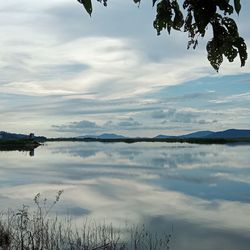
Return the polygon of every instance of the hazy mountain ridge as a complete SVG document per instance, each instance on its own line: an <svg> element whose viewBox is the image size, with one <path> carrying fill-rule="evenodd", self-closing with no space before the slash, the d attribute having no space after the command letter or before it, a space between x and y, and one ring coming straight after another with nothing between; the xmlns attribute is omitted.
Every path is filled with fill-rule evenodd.
<svg viewBox="0 0 250 250"><path fill-rule="evenodd" d="M161 134L154 137L156 139L161 139L172 138L176 138L179 136L175 136L163 135Z"/></svg>
<svg viewBox="0 0 250 250"><path fill-rule="evenodd" d="M215 132L211 134L206 136L205 138L219 138L232 139L249 138L250 138L250 130L245 130L233 129L229 129L224 131Z"/></svg>
<svg viewBox="0 0 250 250"><path fill-rule="evenodd" d="M250 138L250 130L244 129L227 129L229 130L215 132L211 131L199 131L187 134L174 136L170 135L165 135L161 134L154 137L152 138L155 139L193 139L203 138L208 139L243 139ZM87 138L96 139L111 139L109 140L115 139L142 138L140 137L130 137L112 133L102 133L104 134L96 135L87 135L75 137L75 138L79 138L83 139ZM29 138L29 135L23 134L12 133L1 131L0 132L0 140L11 140L24 139ZM43 136L34 136L34 139L41 140L46 140L47 138ZM144 138L148 138L146 137L141 137Z"/></svg>
<svg viewBox="0 0 250 250"><path fill-rule="evenodd" d="M30 138L30 135L24 134L13 133L2 131L0 131L0 140L11 140L26 139ZM34 136L33 139L41 140L45 140L47 138L43 136Z"/></svg>
<svg viewBox="0 0 250 250"><path fill-rule="evenodd" d="M80 136L77 138L89 138L104 139L118 139L129 138L122 135L118 135L113 133L104 133L100 135L90 135Z"/></svg>
<svg viewBox="0 0 250 250"><path fill-rule="evenodd" d="M182 135L177 136L159 135L153 138L161 139L160 138L164 139L165 138L199 138L218 139L233 139L250 138L250 130L231 129L227 129L229 130L215 132L211 131L198 131L193 133Z"/></svg>
<svg viewBox="0 0 250 250"><path fill-rule="evenodd" d="M234 129L227 129L229 130L215 132L207 130L203 131L199 131L187 134L174 136L172 135L165 135L161 134L154 137L152 138L157 139L161 139L182 138L186 139L193 138L201 138L216 139L220 138L221 139L235 139L246 138L250 138L250 130ZM117 139L132 138L132 137L128 137L121 135L105 133L104 134L98 135L91 135L81 136L78 138L88 138L107 139ZM135 138L141 138L139 137L133 137Z"/></svg>
<svg viewBox="0 0 250 250"><path fill-rule="evenodd" d="M198 132L189 133L191 134L179 135L175 136L163 135L159 135L155 137L153 137L157 139L172 138L203 138L216 132L210 131L196 131Z"/></svg>
<svg viewBox="0 0 250 250"><path fill-rule="evenodd" d="M214 134L216 132L210 131L198 131L196 132L180 136L182 137L180 138L203 138Z"/></svg>
<svg viewBox="0 0 250 250"><path fill-rule="evenodd" d="M17 139L21 139L28 138L28 135L24 134L9 133L9 132L0 131L0 139L8 140Z"/></svg>

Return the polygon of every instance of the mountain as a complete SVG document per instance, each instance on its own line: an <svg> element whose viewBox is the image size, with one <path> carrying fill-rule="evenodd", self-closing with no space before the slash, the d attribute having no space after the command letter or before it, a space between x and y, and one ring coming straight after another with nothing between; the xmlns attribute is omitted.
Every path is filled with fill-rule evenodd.
<svg viewBox="0 0 250 250"><path fill-rule="evenodd" d="M92 135L80 136L80 138L88 138L103 139L120 139L127 138L127 137L120 135L109 133L104 133L100 135Z"/></svg>
<svg viewBox="0 0 250 250"><path fill-rule="evenodd" d="M205 138L216 138L233 139L241 139L250 138L250 130L246 130L232 129L228 129L230 130L221 131L212 133L212 134L205 136Z"/></svg>
<svg viewBox="0 0 250 250"><path fill-rule="evenodd" d="M24 134L20 134L10 133L2 131L0 131L0 139L5 140L12 140L21 139L28 138L29 136Z"/></svg>
<svg viewBox="0 0 250 250"><path fill-rule="evenodd" d="M196 132L180 136L178 137L185 138L201 138L209 136L214 134L216 132L208 131L200 131Z"/></svg>
<svg viewBox="0 0 250 250"><path fill-rule="evenodd" d="M112 134L106 133L100 135L96 138L105 139L120 139L125 138L125 136L114 134L110 133Z"/></svg>
<svg viewBox="0 0 250 250"><path fill-rule="evenodd" d="M228 129L230 130L221 131L217 132L209 131L200 131L184 135L177 136L159 135L153 138L159 139L176 138L183 138L187 139L192 138L201 138L220 139L242 139L250 138L250 130Z"/></svg>
<svg viewBox="0 0 250 250"><path fill-rule="evenodd" d="M173 138L177 138L177 136L173 136L165 135L159 134L161 135L157 135L157 136L153 138L158 139L164 139Z"/></svg>
<svg viewBox="0 0 250 250"><path fill-rule="evenodd" d="M40 141L42 141L46 140L46 137L42 136L36 136L33 134L28 135L24 134L19 134L6 132L4 131L0 131L0 140L14 140L30 138Z"/></svg>
<svg viewBox="0 0 250 250"><path fill-rule="evenodd" d="M188 134L176 136L163 135L161 134L162 135L157 135L157 136L153 138L157 139L161 139L174 138L201 138L205 137L214 133L215 132L209 131L200 131L196 132Z"/></svg>

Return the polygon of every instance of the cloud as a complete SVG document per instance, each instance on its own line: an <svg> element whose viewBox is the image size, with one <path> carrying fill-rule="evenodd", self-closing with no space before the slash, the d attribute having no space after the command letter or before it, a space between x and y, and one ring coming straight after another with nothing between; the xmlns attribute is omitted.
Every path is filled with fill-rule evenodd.
<svg viewBox="0 0 250 250"><path fill-rule="evenodd" d="M83 120L79 122L73 122L68 126L71 128L81 129L84 128L98 128L97 124L95 122L85 121L87 120Z"/></svg>
<svg viewBox="0 0 250 250"><path fill-rule="evenodd" d="M216 119L211 119L209 116L211 115L209 110L207 114L204 110L190 109L186 108L186 111L185 109L181 109L179 110L174 108L170 108L166 110L158 110L151 112L151 117L154 119L163 121L159 122L163 125L171 123L175 123L184 124L183 127L187 126L186 124L192 124L188 126L192 126L191 127L195 124L199 124L201 125L212 124L218 122Z"/></svg>
<svg viewBox="0 0 250 250"><path fill-rule="evenodd" d="M246 102L248 102L246 103L250 102L250 92L244 92L246 93L235 94L218 99L210 100L211 103L220 104L228 104L232 103L235 104L237 102L243 103Z"/></svg>
<svg viewBox="0 0 250 250"><path fill-rule="evenodd" d="M226 147L226 150L219 150L225 146L202 147L194 145L162 145L156 144L152 147L144 144L81 144L81 148L77 143L71 147L61 144L54 144L48 147L48 156L44 159L51 163L49 165L42 161L37 162L37 168L23 161L23 167L20 169L20 161L15 161L10 165L5 163L9 161L4 154L0 164L2 170L0 179L4 182L7 178L10 182L9 187L2 186L0 191L6 198L17 201L31 199L34 195L34 188L49 198L60 188L65 190L64 197L65 202L71 206L84 208L91 211L91 217L100 218L112 216L108 218L124 218L124 211L130 211L130 216L147 215L168 216L170 220L191 221L198 224L214 228L233 229L236 233L240 229L249 232L249 197L243 192L249 185L250 178L246 178L249 168L249 154L246 147ZM57 158L57 162L52 162L48 159L52 155ZM238 210L240 217L232 216ZM109 209L115 205L115 213ZM80 150L83 155L84 161L77 155L81 155ZM21 177L15 182L17 175ZM223 189L223 193L217 190ZM1 206L6 205L2 201ZM143 205L145 209L139 209ZM121 151L126 153L121 155ZM72 153L77 153L72 157Z"/></svg>
<svg viewBox="0 0 250 250"><path fill-rule="evenodd" d="M191 54L184 49L182 58L173 55L173 47L176 42L171 36L167 38L171 46L160 49L160 59L155 60L148 54L153 54L155 50L155 43L159 45L156 39L151 38L154 34L141 34L136 31L137 35L129 33L129 29L126 23L123 24L128 30L116 33L111 26L117 12L108 8L108 12L113 13L112 17L104 14L102 9L96 18L106 20L106 29L102 28L102 22L98 24L98 20L87 20L81 7L65 2L51 4L47 2L36 7L36 12L31 10L30 4L25 1L30 13L25 17L14 12L8 14L17 16L11 27L11 36L7 36L9 30L2 31L5 39L1 44L4 48L2 66L8 86L1 86L0 91L7 93L23 93L31 95L46 95L60 93L66 93L93 92L95 97L106 99L114 98L133 97L149 92L156 88L175 85L185 81L195 79L213 72L208 63L200 58L200 54L205 52L196 50L196 54ZM114 6L121 13L134 11L134 18L138 18L138 9L130 10L131 6L120 3ZM141 50L142 41L146 41L145 36L150 37L150 43ZM149 14L143 14L143 20L149 20L151 30L151 18ZM28 10L23 7L16 10L19 14ZM44 23L38 21L41 17L45 19ZM175 34L181 37L185 43L184 35ZM142 13L148 13L148 8ZM24 35L19 37L20 32ZM68 38L62 37L66 34ZM31 24L36 22L36 26ZM77 13L76 17L73 13Z"/></svg>
<svg viewBox="0 0 250 250"><path fill-rule="evenodd" d="M69 132L82 133L90 132L94 133L113 130L127 130L134 129L143 124L135 120L131 117L128 118L123 118L119 120L113 121L109 120L103 124L98 124L95 122L86 120L82 120L78 122L71 122L67 124L57 125L52 125L52 129L62 132Z"/></svg>
<svg viewBox="0 0 250 250"><path fill-rule="evenodd" d="M100 128L95 122L84 120L77 122L72 122L68 124L60 125L52 125L52 128L58 131L65 132L75 132L90 131L95 130L99 128Z"/></svg>
<svg viewBox="0 0 250 250"><path fill-rule="evenodd" d="M106 126L111 128L128 129L132 129L141 125L142 125L141 123L135 120L131 117L123 119L120 121L115 121L117 122L111 121L107 121L109 122L105 123Z"/></svg>
<svg viewBox="0 0 250 250"><path fill-rule="evenodd" d="M165 119L165 121L176 122L189 123L193 122L197 122L197 119L199 115L196 113L189 112L183 111L179 111L173 108L166 110L162 110L156 111L151 113L152 118L157 119Z"/></svg>

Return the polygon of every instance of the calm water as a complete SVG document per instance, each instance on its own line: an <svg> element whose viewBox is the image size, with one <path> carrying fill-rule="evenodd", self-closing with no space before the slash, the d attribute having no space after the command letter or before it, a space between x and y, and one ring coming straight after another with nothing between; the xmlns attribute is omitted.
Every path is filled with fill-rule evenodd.
<svg viewBox="0 0 250 250"><path fill-rule="evenodd" d="M70 214L77 218L88 216L97 220L111 222L116 225L131 224L146 224L153 230L163 230L172 234L171 249L180 250L192 249L203 250L230 249L249 250L250 242L250 146L200 145L154 143L118 144L105 144L96 142L86 143L63 143L53 142L39 148L35 152L34 157L30 157L28 153L18 152L0 152L0 209L11 207L18 208L24 203L29 205L36 193L41 192L45 197L52 198L58 190L63 189L64 193L60 202L56 208L58 214Z"/></svg>

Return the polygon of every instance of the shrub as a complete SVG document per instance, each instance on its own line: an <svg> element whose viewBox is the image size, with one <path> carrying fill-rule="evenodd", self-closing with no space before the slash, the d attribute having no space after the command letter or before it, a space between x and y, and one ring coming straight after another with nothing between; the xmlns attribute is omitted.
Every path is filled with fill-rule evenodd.
<svg viewBox="0 0 250 250"><path fill-rule="evenodd" d="M119 229L107 224L99 224L92 220L85 219L81 227L72 226L72 219L67 217L60 221L56 216L50 216L50 212L59 200L63 191L59 191L52 203L48 203L47 199L41 200L41 195L37 194L34 199L35 206L35 210L30 209L29 207L24 205L16 211L9 210L1 215L0 220L0 250L154 250L169 249L169 244L171 235L163 233L162 235L148 231L145 226L140 226L128 227L124 230Z"/></svg>

